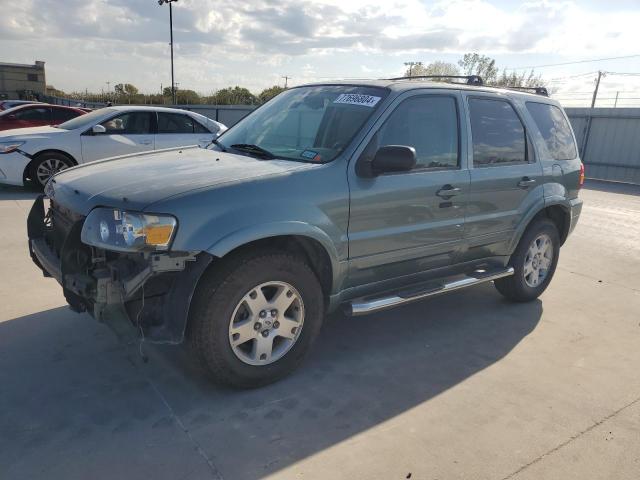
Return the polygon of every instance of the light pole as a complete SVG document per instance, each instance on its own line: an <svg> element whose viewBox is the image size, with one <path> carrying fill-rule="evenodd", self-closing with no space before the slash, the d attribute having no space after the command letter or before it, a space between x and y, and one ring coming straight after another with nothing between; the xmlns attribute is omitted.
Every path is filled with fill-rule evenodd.
<svg viewBox="0 0 640 480"><path fill-rule="evenodd" d="M172 3L178 0L158 0L158 4L161 6L166 3L169 4L170 18L170 37L171 59L171 82L172 102L175 106L176 102L176 93L174 77L174 70L173 47L173 39L172 16Z"/></svg>
<svg viewBox="0 0 640 480"><path fill-rule="evenodd" d="M404 65L409 67L409 73L408 77L411 77L412 72L412 68L415 66L422 66L422 62L404 62Z"/></svg>

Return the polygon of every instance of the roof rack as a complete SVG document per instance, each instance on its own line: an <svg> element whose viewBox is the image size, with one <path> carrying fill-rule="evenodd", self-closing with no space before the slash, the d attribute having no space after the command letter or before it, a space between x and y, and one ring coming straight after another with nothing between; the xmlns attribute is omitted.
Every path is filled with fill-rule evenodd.
<svg viewBox="0 0 640 480"><path fill-rule="evenodd" d="M503 87L498 87L512 90L516 90L533 91L535 94L544 96L548 97L549 96L548 91L546 87L539 86L535 87L528 87L510 86L507 86Z"/></svg>
<svg viewBox="0 0 640 480"><path fill-rule="evenodd" d="M477 75L459 76L461 75L417 75L419 76L403 77L390 78L386 80L401 80L424 79L465 79L467 85L474 85L479 86L483 85L483 81L481 77Z"/></svg>

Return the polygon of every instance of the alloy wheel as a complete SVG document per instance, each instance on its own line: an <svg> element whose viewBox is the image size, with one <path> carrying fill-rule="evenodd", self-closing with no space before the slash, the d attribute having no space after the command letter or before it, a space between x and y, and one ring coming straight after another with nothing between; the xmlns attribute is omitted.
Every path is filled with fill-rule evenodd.
<svg viewBox="0 0 640 480"><path fill-rule="evenodd" d="M37 167L36 172L37 180L41 185L45 185L51 176L70 167L65 161L55 158L48 158L40 163Z"/></svg>
<svg viewBox="0 0 640 480"><path fill-rule="evenodd" d="M525 282L529 287L535 288L539 286L547 277L552 264L554 252L552 241L548 234L541 234L534 239L530 245L525 257L523 274Z"/></svg>
<svg viewBox="0 0 640 480"><path fill-rule="evenodd" d="M285 282L271 281L259 285L247 292L234 309L229 325L229 340L232 350L238 359L250 365L267 365L275 362L284 356L294 345L298 339L303 326L304 318L304 306L301 295L293 286Z"/></svg>

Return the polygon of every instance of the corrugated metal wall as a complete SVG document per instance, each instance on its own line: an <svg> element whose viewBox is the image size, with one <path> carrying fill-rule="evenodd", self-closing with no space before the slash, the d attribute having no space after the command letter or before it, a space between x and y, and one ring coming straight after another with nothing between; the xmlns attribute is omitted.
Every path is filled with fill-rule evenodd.
<svg viewBox="0 0 640 480"><path fill-rule="evenodd" d="M566 111L576 136L582 160L585 165L586 176L590 178L640 184L640 108L567 108Z"/></svg>

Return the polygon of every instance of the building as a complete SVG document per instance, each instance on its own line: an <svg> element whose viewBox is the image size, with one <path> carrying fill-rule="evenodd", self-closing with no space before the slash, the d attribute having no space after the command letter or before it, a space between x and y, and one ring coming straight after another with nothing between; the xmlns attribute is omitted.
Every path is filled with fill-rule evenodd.
<svg viewBox="0 0 640 480"><path fill-rule="evenodd" d="M45 62L41 61L37 61L32 65L26 64L0 63L0 99L21 99L32 100L37 99L44 95L46 90Z"/></svg>

